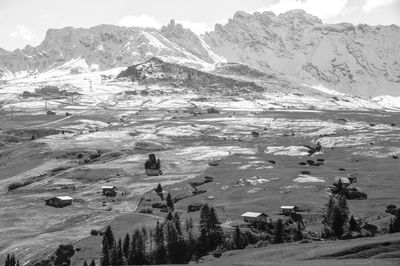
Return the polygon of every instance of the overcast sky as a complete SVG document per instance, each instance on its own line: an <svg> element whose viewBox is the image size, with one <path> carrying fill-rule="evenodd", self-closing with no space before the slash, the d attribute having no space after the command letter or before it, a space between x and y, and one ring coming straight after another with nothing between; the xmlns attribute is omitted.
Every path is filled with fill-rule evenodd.
<svg viewBox="0 0 400 266"><path fill-rule="evenodd" d="M400 0L195 0L48 0L0 0L0 47L9 50L24 47L28 44L35 46L42 41L48 28L60 28L68 26L83 27L89 27L101 24L111 24L127 26L147 26L159 28L163 25L167 24L170 19L174 19L199 34L213 29L215 23L225 23L236 11L241 10L251 13L258 11L270 10L277 14L293 9L303 9L307 12L317 16L327 23L350 22L354 24L363 23L374 25L380 24L385 25L395 24L400 25Z"/></svg>

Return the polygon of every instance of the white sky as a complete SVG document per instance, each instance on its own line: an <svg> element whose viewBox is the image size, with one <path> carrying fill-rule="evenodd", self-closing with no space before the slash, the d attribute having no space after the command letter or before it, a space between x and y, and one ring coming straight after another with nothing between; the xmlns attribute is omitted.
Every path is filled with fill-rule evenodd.
<svg viewBox="0 0 400 266"><path fill-rule="evenodd" d="M237 11L241 10L251 13L258 11L270 10L277 14L293 9L303 9L307 12L317 16L327 23L350 22L354 24L363 23L373 25L386 25L395 24L400 25L400 0L196 0L64 0L0 0L0 47L9 50L24 47L28 44L35 46L42 41L48 28L60 28L68 26L81 27L85 28L102 24L111 24L129 26L146 26L159 28L168 23L170 19L174 19L199 34L213 29L215 23L224 23Z"/></svg>

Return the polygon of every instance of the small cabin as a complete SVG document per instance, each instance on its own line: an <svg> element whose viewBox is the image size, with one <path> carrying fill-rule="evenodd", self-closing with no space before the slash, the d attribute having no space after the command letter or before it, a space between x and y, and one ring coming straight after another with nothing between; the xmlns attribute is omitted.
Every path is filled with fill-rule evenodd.
<svg viewBox="0 0 400 266"><path fill-rule="evenodd" d="M64 207L72 204L72 200L74 199L68 196L60 196L58 197L54 197L49 199L45 201L46 203L46 205L56 207Z"/></svg>
<svg viewBox="0 0 400 266"><path fill-rule="evenodd" d="M102 194L107 196L112 195L114 195L115 197L117 188L116 186L102 186Z"/></svg>
<svg viewBox="0 0 400 266"><path fill-rule="evenodd" d="M52 111L48 110L50 111L47 111L47 115L56 115L56 113Z"/></svg>
<svg viewBox="0 0 400 266"><path fill-rule="evenodd" d="M268 215L264 213L254 212L247 212L241 215L242 218L243 216L244 221L249 223L256 222L267 222Z"/></svg>
<svg viewBox="0 0 400 266"><path fill-rule="evenodd" d="M280 208L282 212L283 215L288 216L297 212L298 211L298 207L294 206L281 206Z"/></svg>

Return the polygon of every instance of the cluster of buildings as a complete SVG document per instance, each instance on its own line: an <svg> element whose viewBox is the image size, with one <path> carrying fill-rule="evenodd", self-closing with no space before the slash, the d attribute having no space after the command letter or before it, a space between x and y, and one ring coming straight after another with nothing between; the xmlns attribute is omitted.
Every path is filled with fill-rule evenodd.
<svg viewBox="0 0 400 266"><path fill-rule="evenodd" d="M71 205L74 199L72 197L68 196L56 196L58 197L53 197L49 199L45 200L45 204L49 206L60 208L65 207ZM117 187L115 186L102 186L102 194L106 196L110 196L112 197L116 196Z"/></svg>
<svg viewBox="0 0 400 266"><path fill-rule="evenodd" d="M76 95L79 93L75 92L69 92L66 90L62 90L57 86L51 85L47 85L39 88L35 88L34 92L24 91L22 95L24 97L22 98L37 97L41 97L45 96L50 97L56 97L65 96Z"/></svg>

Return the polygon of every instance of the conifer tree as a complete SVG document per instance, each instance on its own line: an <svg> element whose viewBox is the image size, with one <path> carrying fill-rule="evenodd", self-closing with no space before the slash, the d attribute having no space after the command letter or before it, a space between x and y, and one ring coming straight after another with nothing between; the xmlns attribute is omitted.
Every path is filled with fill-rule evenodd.
<svg viewBox="0 0 400 266"><path fill-rule="evenodd" d="M167 205L169 209L169 210L173 211L174 209L174 203L170 194L169 192L166 199L166 201Z"/></svg>
<svg viewBox="0 0 400 266"><path fill-rule="evenodd" d="M163 192L163 191L162 187L160 183L158 183L158 185L155 190L156 194L157 192L158 194Z"/></svg>
<svg viewBox="0 0 400 266"><path fill-rule="evenodd" d="M346 197L344 195L340 195L338 199L338 206L344 220L347 221L348 219L349 208L348 207Z"/></svg>
<svg viewBox="0 0 400 266"><path fill-rule="evenodd" d="M118 266L119 264L118 265L119 261L118 258L117 243L116 245L115 241L110 249L110 265L114 266Z"/></svg>
<svg viewBox="0 0 400 266"><path fill-rule="evenodd" d="M276 223L275 224L274 228L273 241L274 244L282 243L284 242L283 237L284 226L283 223L282 219L278 219Z"/></svg>
<svg viewBox="0 0 400 266"><path fill-rule="evenodd" d="M342 236L344 230L343 229L343 225L344 227L345 220L341 211L339 207L337 206L334 207L332 222L332 226L331 227L336 237L339 238Z"/></svg>
<svg viewBox="0 0 400 266"><path fill-rule="evenodd" d="M196 253L197 249L197 241L196 237L193 232L193 221L191 217L188 219L186 219L185 224L185 228L187 235L187 241L186 246L187 248L186 261L191 261Z"/></svg>
<svg viewBox="0 0 400 266"><path fill-rule="evenodd" d="M178 249L177 251L178 235L174 225L173 221L168 221L165 223L166 233L166 238L167 236L166 243L167 243L166 248L168 252L168 262L171 264L175 264L177 263L177 259L180 255L180 251Z"/></svg>
<svg viewBox="0 0 400 266"><path fill-rule="evenodd" d="M327 205L326 210L324 217L324 222L326 225L330 227L332 223L333 212L335 205L335 201L333 197L330 197Z"/></svg>
<svg viewBox="0 0 400 266"><path fill-rule="evenodd" d="M210 230L209 235L210 250L215 250L223 241L223 231L220 225L215 209L212 206L210 209L209 218L209 222L208 222Z"/></svg>
<svg viewBox="0 0 400 266"><path fill-rule="evenodd" d="M93 258L90 264L90 266L96 266L94 259Z"/></svg>
<svg viewBox="0 0 400 266"><path fill-rule="evenodd" d="M172 211L169 211L165 219L167 220L165 221L172 221L174 217L173 216Z"/></svg>
<svg viewBox="0 0 400 266"><path fill-rule="evenodd" d="M121 238L119 238L117 248L117 265L124 265L124 256L122 244Z"/></svg>
<svg viewBox="0 0 400 266"><path fill-rule="evenodd" d="M145 243L142 231L138 229L135 231L136 239L136 250L134 259L136 264L141 265L149 264L148 263L146 256Z"/></svg>
<svg viewBox="0 0 400 266"><path fill-rule="evenodd" d="M155 254L154 258L155 264L164 264L167 262L166 259L167 252L166 251L164 243L164 238L163 225L158 222L160 221L157 221L157 223L155 231L155 241L156 247Z"/></svg>
<svg viewBox="0 0 400 266"><path fill-rule="evenodd" d="M389 227L389 233L393 233L400 232L400 209L398 209L395 211L395 215L394 219L391 219Z"/></svg>
<svg viewBox="0 0 400 266"><path fill-rule="evenodd" d="M84 266L88 266L88 265L85 259L83 265Z"/></svg>
<svg viewBox="0 0 400 266"><path fill-rule="evenodd" d="M107 240L108 247L111 248L113 245L115 241L115 240L110 224L109 227L108 225L104 234L104 236Z"/></svg>
<svg viewBox="0 0 400 266"><path fill-rule="evenodd" d="M238 226L236 226L234 232L232 233L232 237L233 243L236 249L241 249L245 247L243 247L242 234Z"/></svg>
<svg viewBox="0 0 400 266"><path fill-rule="evenodd" d="M358 225L353 216L352 215L349 221L349 230L352 231L358 231Z"/></svg>
<svg viewBox="0 0 400 266"><path fill-rule="evenodd" d="M204 204L201 209L200 212L199 231L200 231L199 240L199 245L201 253L203 254L207 253L210 249L209 240L209 225L208 227L210 211L208 204Z"/></svg>
<svg viewBox="0 0 400 266"><path fill-rule="evenodd" d="M301 241L303 239L303 235L301 230L301 226L300 222L297 222L297 226L296 228L294 240L297 241Z"/></svg>
<svg viewBox="0 0 400 266"><path fill-rule="evenodd" d="M110 265L110 256L108 242L106 237L103 237L102 248L102 255L100 265L102 266L106 266Z"/></svg>
<svg viewBox="0 0 400 266"><path fill-rule="evenodd" d="M175 212L173 220L174 222L175 228L179 237L182 237L182 233L181 224L180 218L177 212Z"/></svg>
<svg viewBox="0 0 400 266"><path fill-rule="evenodd" d="M124 239L123 246L123 253L126 260L127 260L129 256L130 242L130 238L128 233L127 233Z"/></svg>

